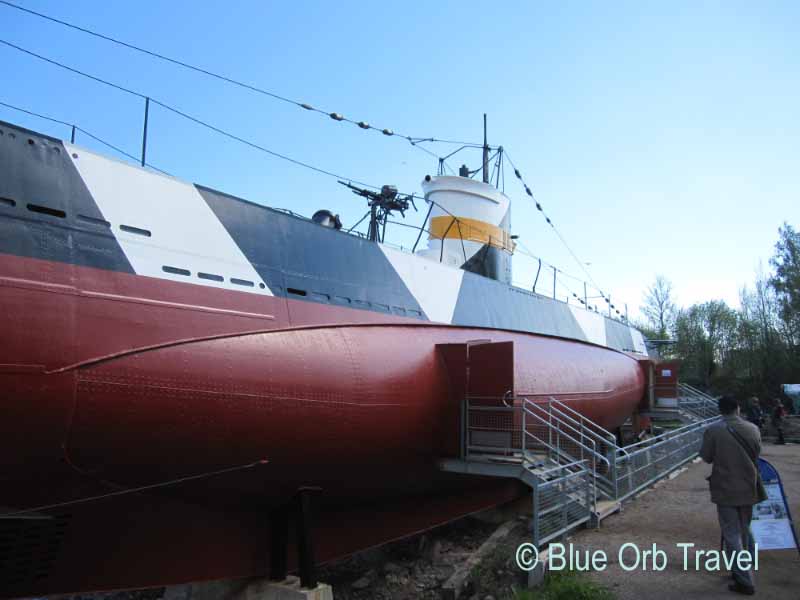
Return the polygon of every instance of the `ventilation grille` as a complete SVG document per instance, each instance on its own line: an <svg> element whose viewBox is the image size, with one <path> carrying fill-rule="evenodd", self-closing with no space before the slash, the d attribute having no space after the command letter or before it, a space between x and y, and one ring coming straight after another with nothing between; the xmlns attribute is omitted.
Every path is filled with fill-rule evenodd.
<svg viewBox="0 0 800 600"><path fill-rule="evenodd" d="M48 577L51 569L58 556L69 521L69 516L59 516L48 519L0 519L0 590L8 590L30 585Z"/></svg>

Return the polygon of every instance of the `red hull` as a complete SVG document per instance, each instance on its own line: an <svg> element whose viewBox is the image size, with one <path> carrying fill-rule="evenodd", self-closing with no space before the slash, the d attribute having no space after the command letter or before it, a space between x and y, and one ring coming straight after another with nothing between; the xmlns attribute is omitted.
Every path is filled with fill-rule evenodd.
<svg viewBox="0 0 800 600"><path fill-rule="evenodd" d="M146 495L138 494L71 507L58 559L44 577L23 587L35 594L157 584L265 573L268 562L267 512L305 484L324 488L318 526L318 556L323 561L417 531L510 499L524 491L515 483L445 474L436 469L436 458L455 452L458 401L435 345L481 339L514 342L516 392L555 395L609 429L618 426L633 410L644 391L644 376L634 358L589 344L522 333L441 325L351 309L229 291L4 255L0 259L0 311L10 316L0 357L0 400L5 417L0 425L0 456L5 505L21 509L202 473L267 458L270 464Z"/></svg>

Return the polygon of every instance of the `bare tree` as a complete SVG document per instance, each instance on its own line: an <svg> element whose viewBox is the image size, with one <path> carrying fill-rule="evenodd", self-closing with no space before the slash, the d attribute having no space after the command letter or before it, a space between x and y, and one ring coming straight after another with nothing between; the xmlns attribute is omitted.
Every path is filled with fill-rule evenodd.
<svg viewBox="0 0 800 600"><path fill-rule="evenodd" d="M644 304L641 308L651 329L656 331L661 339L667 339L676 314L676 308L673 296L673 290L671 282L662 275L658 275L653 284L649 286L644 296Z"/></svg>

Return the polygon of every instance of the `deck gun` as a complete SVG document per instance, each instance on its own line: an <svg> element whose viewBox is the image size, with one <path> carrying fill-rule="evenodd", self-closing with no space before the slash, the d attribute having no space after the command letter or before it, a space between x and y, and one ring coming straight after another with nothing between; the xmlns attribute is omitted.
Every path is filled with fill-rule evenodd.
<svg viewBox="0 0 800 600"><path fill-rule="evenodd" d="M417 211L413 195L398 195L397 187L389 185L383 185L380 191L374 191L352 185L351 183L339 180L338 182L351 190L354 194L367 198L370 210L352 227L347 231L352 231L369 216L370 220L367 237L371 241L383 242L385 235L385 230L388 217L394 211L399 212L403 218L410 205Z"/></svg>

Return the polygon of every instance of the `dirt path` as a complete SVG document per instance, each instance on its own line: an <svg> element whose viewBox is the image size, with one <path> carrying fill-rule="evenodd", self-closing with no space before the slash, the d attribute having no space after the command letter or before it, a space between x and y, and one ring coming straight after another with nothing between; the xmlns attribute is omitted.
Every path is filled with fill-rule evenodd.
<svg viewBox="0 0 800 600"><path fill-rule="evenodd" d="M619 600L631 600L643 598L664 599L730 599L739 596L728 591L729 578L726 572L695 571L693 567L688 571L683 571L683 550L675 544L692 542L700 549L718 549L720 537L715 508L710 502L706 478L711 467L703 463L691 463L688 469L673 479L664 481L656 487L625 506L623 512L605 520L600 530L586 530L576 533L570 541L582 549L604 549L610 562L605 571L592 573L590 577L613 591ZM800 598L800 554L794 550L760 552L759 570L756 576L756 598L785 600ZM782 478L792 514L798 525L800 517L800 445L777 446L766 442L762 456L777 468ZM668 562L665 570L660 572L635 570L627 572L618 565L617 556L620 546L631 541L641 549L650 548L654 542L667 553Z"/></svg>

